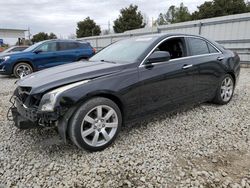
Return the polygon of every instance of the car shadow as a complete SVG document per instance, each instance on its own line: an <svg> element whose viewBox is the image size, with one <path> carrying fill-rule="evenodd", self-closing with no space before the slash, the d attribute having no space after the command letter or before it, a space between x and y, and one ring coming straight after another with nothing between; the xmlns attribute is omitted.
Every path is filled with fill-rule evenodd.
<svg viewBox="0 0 250 188"><path fill-rule="evenodd" d="M18 79L13 76L9 75L0 75L0 79L10 79L15 80L16 78L16 80Z"/></svg>
<svg viewBox="0 0 250 188"><path fill-rule="evenodd" d="M216 106L216 104L208 103L201 103L203 104L192 105L184 107L181 108L170 112L157 112L149 116L144 117L144 119L142 120L137 120L130 122L126 124L122 127L122 132L125 128L127 130L125 131L130 131L130 127L131 128L133 129L134 126L138 127L139 126L146 126L156 121L160 121L160 122L165 120L168 118L174 118L178 116L188 112L196 108L200 108L206 112L207 112L203 106Z"/></svg>

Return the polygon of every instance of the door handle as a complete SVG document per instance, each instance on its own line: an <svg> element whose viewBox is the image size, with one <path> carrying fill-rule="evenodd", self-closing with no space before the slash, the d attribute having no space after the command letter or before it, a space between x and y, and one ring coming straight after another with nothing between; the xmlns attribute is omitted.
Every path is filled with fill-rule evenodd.
<svg viewBox="0 0 250 188"><path fill-rule="evenodd" d="M189 65L185 65L181 68L183 69L187 69L192 67L194 65L191 64L187 64Z"/></svg>
<svg viewBox="0 0 250 188"><path fill-rule="evenodd" d="M223 57L218 57L217 60L219 61L221 61L225 58Z"/></svg>

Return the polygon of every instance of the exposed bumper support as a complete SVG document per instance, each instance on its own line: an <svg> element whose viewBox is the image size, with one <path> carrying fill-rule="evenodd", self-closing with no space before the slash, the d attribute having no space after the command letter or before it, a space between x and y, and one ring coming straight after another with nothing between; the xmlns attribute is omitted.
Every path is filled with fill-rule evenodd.
<svg viewBox="0 0 250 188"><path fill-rule="evenodd" d="M31 121L24 117L19 114L16 107L12 107L11 110L13 119L15 126L19 128L20 129L25 129L38 128L39 126L39 125Z"/></svg>
<svg viewBox="0 0 250 188"><path fill-rule="evenodd" d="M16 98L14 102L12 102L13 106L9 109L12 114L13 120L15 124L15 126L19 128L20 129L27 129L43 127L50 127L57 126L58 130L60 136L66 144L67 136L67 130L68 124L72 115L75 111L76 107L71 108L62 116L56 113L50 114L52 113L46 114L47 113L42 114L38 113L39 112L34 109L25 107L21 101L17 98ZM48 122L46 124L42 125L42 124L46 122Z"/></svg>

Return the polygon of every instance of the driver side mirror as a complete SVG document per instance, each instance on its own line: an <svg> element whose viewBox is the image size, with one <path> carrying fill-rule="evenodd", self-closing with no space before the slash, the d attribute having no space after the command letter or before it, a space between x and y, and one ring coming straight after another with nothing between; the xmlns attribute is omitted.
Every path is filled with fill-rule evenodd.
<svg viewBox="0 0 250 188"><path fill-rule="evenodd" d="M152 53L148 58L146 62L146 64L149 64L159 62L169 61L170 59L170 53L166 51L156 51Z"/></svg>
<svg viewBox="0 0 250 188"><path fill-rule="evenodd" d="M35 49L34 53L38 54L42 52L44 52L40 49L36 50Z"/></svg>

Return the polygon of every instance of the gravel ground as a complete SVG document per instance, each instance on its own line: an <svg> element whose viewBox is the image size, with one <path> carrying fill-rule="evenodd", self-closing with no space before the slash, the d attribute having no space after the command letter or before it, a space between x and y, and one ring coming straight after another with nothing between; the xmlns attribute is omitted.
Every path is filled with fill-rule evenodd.
<svg viewBox="0 0 250 188"><path fill-rule="evenodd" d="M124 126L113 146L101 152L91 153L79 150L71 144L63 144L54 130L44 129L23 131L19 130L6 120L6 114L9 104L8 100L13 92L15 79L0 77L0 160L0 187L127 187L245 187L250 188L250 69L242 69L240 80L236 89L234 97L228 105L220 106L209 104L204 104L191 109L168 115L164 114L143 122Z"/></svg>

